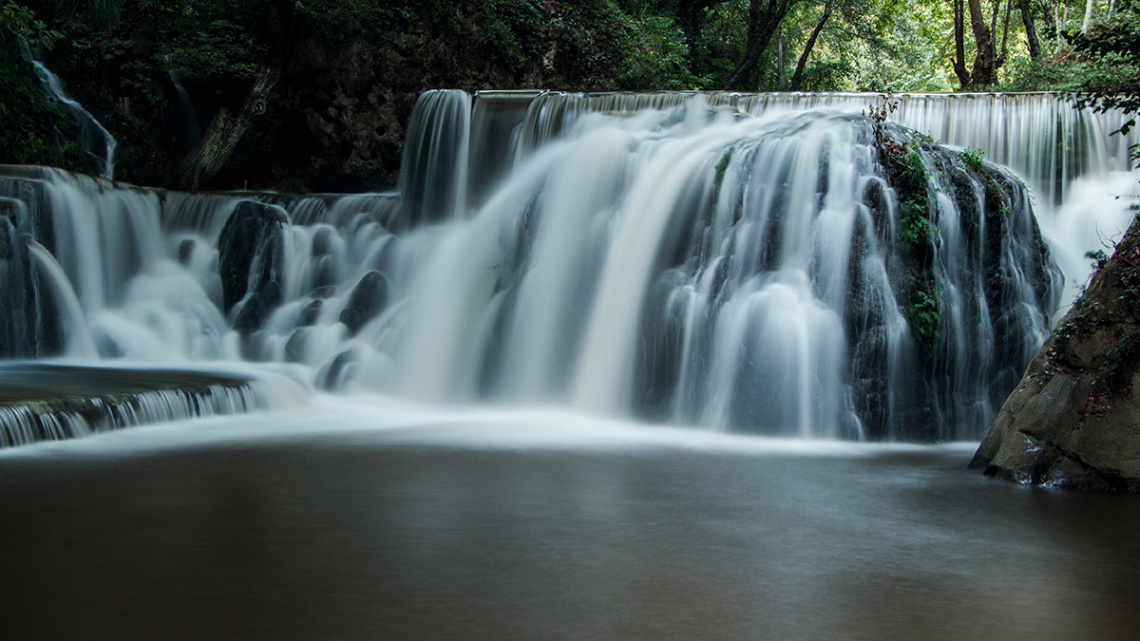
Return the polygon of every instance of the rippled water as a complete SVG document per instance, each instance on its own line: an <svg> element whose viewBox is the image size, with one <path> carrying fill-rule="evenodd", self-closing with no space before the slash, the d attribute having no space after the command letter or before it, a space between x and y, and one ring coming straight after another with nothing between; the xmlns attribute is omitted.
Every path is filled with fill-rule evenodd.
<svg viewBox="0 0 1140 641"><path fill-rule="evenodd" d="M318 399L301 410L139 428L70 442L42 444L0 452L0 639L16 639L1133 639L1139 627L1140 514L1135 497L1068 493L1005 485L964 469L974 445L893 446L776 440L598 421L544 410L466 413L404 406L380 399Z"/></svg>

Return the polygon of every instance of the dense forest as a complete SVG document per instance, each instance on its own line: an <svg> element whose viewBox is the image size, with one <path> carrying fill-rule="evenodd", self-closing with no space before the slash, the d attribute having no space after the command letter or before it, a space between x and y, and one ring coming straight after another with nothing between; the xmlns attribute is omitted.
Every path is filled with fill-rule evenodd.
<svg viewBox="0 0 1140 641"><path fill-rule="evenodd" d="M1140 25L1140 4L1132 0L960 0L905 2L898 0L576 0L203 0L0 0L0 163L36 163L86 169L62 109L47 99L30 61L39 60L62 77L70 93L96 115L119 141L117 179L183 189L249 187L298 191L375 189L394 183L403 133L417 94L428 88L493 89L538 88L584 91L678 89L757 91L1064 91L1136 111Z"/></svg>

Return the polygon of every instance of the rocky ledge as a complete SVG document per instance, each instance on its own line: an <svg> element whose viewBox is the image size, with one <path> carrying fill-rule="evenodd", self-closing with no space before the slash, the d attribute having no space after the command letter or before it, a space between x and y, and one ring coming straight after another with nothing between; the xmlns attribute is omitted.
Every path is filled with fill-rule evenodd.
<svg viewBox="0 0 1140 641"><path fill-rule="evenodd" d="M1140 372L1140 224L1135 220L1109 259L1103 259L1090 284L1030 364L1015 391L1007 399L969 466L984 469L984 473L1023 484L1084 489L1140 491Z"/></svg>
<svg viewBox="0 0 1140 641"><path fill-rule="evenodd" d="M0 362L0 449L47 440L63 440L116 429L159 422L224 414L242 413L267 406L267 402L253 381L235 376L211 372L161 369L134 369L20 361Z"/></svg>

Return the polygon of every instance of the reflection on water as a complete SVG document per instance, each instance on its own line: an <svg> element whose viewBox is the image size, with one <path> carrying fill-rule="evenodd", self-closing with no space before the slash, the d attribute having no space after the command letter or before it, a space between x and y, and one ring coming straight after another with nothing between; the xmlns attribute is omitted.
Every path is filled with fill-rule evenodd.
<svg viewBox="0 0 1140 641"><path fill-rule="evenodd" d="M302 411L143 428L71 442L30 446L0 453L0 639L966 639L1132 639L1139 625L1140 517L1135 497L1052 492L994 483L964 469L970 447L871 446L770 441L661 428L610 425L540 412L458 418L362 405L335 410L318 404Z"/></svg>

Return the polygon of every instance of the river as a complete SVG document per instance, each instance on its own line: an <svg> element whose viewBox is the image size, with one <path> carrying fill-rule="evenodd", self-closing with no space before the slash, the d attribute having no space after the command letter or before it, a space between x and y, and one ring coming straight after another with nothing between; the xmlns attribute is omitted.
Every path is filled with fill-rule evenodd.
<svg viewBox="0 0 1140 641"><path fill-rule="evenodd" d="M237 426L227 417L130 429L93 438L0 451L0 567L1 637L8 639L732 639L1133 639L1140 620L1140 514L1131 496L1063 492L1006 485L965 469L974 444L882 445L771 439L589 419L551 410L427 410L379 398L319 398L303 408L248 416Z"/></svg>

